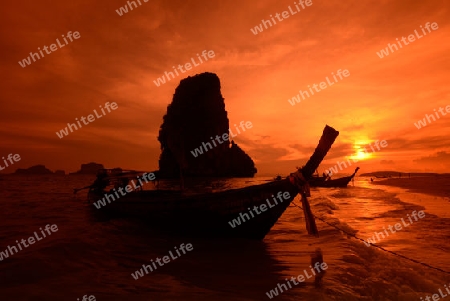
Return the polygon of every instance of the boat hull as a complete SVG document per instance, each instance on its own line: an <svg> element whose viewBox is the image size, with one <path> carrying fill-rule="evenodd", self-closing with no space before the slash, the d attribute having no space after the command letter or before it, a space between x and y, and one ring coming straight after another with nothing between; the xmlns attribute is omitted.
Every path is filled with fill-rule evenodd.
<svg viewBox="0 0 450 301"><path fill-rule="evenodd" d="M345 177L337 179L330 180L326 180L322 177L318 178L314 178L309 181L310 186L313 187L324 187L328 188L333 187L346 187L353 178L353 176L348 176L350 177Z"/></svg>
<svg viewBox="0 0 450 301"><path fill-rule="evenodd" d="M135 191L110 202L98 209L92 204L94 212L98 214L105 214L109 216L134 217L142 219L153 226L162 230L173 231L179 234L207 236L234 237L256 239L262 240L286 209L298 193L298 189L287 179L243 188L214 193L196 194L192 195L174 191ZM89 201L93 203L104 197L104 194L89 193ZM282 198L272 199L281 193L289 193L288 199ZM264 203L267 209L264 213L259 209ZM239 218L240 225L232 220ZM255 205L258 209L259 215L254 210Z"/></svg>

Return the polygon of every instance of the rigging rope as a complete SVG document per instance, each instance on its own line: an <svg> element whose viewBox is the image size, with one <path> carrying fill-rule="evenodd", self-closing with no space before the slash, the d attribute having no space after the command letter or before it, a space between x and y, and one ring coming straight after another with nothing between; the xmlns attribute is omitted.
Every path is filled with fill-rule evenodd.
<svg viewBox="0 0 450 301"><path fill-rule="evenodd" d="M321 221L334 228L345 233L346 234L367 244L369 244L383 251L390 253L394 255L410 261L424 266L428 268L436 270L450 275L450 272L447 271L440 268L436 267L430 265L408 257L386 249L380 246L373 243L367 241L361 238L356 236L355 234L349 233L349 232L329 223L323 219L313 214L313 216ZM304 209L302 208L293 202L290 203L302 210Z"/></svg>

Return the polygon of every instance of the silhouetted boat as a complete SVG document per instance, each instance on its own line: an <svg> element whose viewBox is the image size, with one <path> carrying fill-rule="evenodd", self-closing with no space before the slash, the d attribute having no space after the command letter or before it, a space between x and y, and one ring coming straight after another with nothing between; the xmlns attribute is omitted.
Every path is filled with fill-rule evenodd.
<svg viewBox="0 0 450 301"><path fill-rule="evenodd" d="M163 230L174 230L180 234L187 234L238 237L257 239L263 239L299 192L302 196L302 202L309 233L317 236L318 232L306 197L309 192L305 183L310 178L325 156L339 133L331 127L326 126L315 152L304 167L284 179L264 184L212 193L194 194L180 191L160 190L133 191L97 209L92 205L94 211L101 214L138 217ZM89 191L88 200L92 202L96 202L112 192L99 192ZM267 211L252 215L249 208L259 207L266 204ZM231 226L232 220L246 215L250 218L246 221L241 221L240 225ZM274 204L274 198L281 193L289 192L289 197Z"/></svg>
<svg viewBox="0 0 450 301"><path fill-rule="evenodd" d="M312 177L309 183L311 187L328 187L326 188L335 187L346 187L349 183L354 177L359 169L359 167L357 167L354 172L351 176L344 177L336 179L328 179L327 181L327 177Z"/></svg>

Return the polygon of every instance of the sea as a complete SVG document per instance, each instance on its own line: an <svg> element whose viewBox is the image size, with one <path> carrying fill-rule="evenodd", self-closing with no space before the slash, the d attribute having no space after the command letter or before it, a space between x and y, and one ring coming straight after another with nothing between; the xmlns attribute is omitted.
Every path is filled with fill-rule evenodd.
<svg viewBox="0 0 450 301"><path fill-rule="evenodd" d="M110 301L191 300L431 300L440 300L450 295L450 199L443 190L441 195L420 193L403 188L375 184L365 177L359 177L346 188L312 188L309 199L319 232L319 237L307 235L303 210L293 205L289 207L262 241L176 236L150 227L142 221L123 218L105 219L92 214L92 204L87 202L85 190L74 194L73 189L91 184L96 176L1 176L0 181L1 196L0 201L0 301L106 300ZM137 279L131 275L144 266L183 245L191 244L191 250ZM271 178L224 179L219 185L209 185L209 190L240 187L265 183ZM327 267L321 283L316 283L311 271L311 254L320 249ZM16 241L34 236L35 231L41 239L11 254L7 247L17 246ZM304 281L288 287L287 280L300 275L306 276ZM57 232L45 232L45 225L57 225ZM302 206L298 195L293 203ZM367 244L369 238L376 246ZM44 238L40 228L47 234Z"/></svg>

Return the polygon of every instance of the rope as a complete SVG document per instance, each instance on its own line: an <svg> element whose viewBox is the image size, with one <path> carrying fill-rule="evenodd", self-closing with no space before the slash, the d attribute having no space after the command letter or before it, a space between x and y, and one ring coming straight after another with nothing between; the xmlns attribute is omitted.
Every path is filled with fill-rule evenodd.
<svg viewBox="0 0 450 301"><path fill-rule="evenodd" d="M345 233L346 234L350 236L367 244L369 244L383 251L390 253L394 255L410 261L424 266L428 268L436 270L450 275L450 272L447 271L440 268L436 267L430 265L408 257L397 253L386 249L380 246L367 241L359 237L358 237L354 234L350 233L345 230L341 229L338 227L329 223L323 219L319 217L318 217L313 214L313 216L321 221L334 228ZM303 208L302 208L293 202L290 203L292 204L299 208L303 210Z"/></svg>

